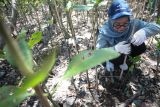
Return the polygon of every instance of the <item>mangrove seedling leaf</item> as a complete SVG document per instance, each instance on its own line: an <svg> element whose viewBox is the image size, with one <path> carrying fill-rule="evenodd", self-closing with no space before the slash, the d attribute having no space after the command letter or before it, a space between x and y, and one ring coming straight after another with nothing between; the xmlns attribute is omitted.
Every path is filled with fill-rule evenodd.
<svg viewBox="0 0 160 107"><path fill-rule="evenodd" d="M112 49L110 48L101 48L103 49L91 50L87 50L83 51L74 57L73 58L70 63L69 62L68 68L63 77L65 79L69 78L84 71L97 65L111 59L115 58L119 56L119 53L118 53Z"/></svg>
<svg viewBox="0 0 160 107"><path fill-rule="evenodd" d="M26 97L33 95L34 94L26 91L22 91L24 92L20 94L15 94L15 91L19 89L15 86L4 86L0 88L0 107L17 107L17 105L23 101Z"/></svg>
<svg viewBox="0 0 160 107"><path fill-rule="evenodd" d="M23 90L27 90L28 88L32 88L39 84L41 82L45 80L45 79L48 75L48 74L52 68L55 63L56 59L56 54L57 52L55 48L50 54L44 57L43 62L40 67L33 75L27 76L23 83L23 84L19 90L18 89L17 93L23 93Z"/></svg>
<svg viewBox="0 0 160 107"><path fill-rule="evenodd" d="M29 65L29 68L32 68L33 66L33 62L31 50L29 48L26 41L25 40L24 36L21 36L18 40L18 46L20 47L20 51L21 51L25 60L24 64L25 62L28 67ZM10 53L13 53L9 51L7 45L6 45L4 49L5 56L8 62L15 67L17 67L16 63L15 59L16 61L16 59L13 54Z"/></svg>

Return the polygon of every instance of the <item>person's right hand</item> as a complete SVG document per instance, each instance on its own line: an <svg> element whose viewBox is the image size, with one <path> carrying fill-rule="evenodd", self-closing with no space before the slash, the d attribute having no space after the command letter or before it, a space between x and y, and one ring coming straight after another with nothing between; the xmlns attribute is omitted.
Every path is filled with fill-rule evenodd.
<svg viewBox="0 0 160 107"><path fill-rule="evenodd" d="M123 42L119 42L119 43L115 45L115 50L120 53L125 54L129 54L131 50L131 47L129 43L126 43L126 41L121 41Z"/></svg>

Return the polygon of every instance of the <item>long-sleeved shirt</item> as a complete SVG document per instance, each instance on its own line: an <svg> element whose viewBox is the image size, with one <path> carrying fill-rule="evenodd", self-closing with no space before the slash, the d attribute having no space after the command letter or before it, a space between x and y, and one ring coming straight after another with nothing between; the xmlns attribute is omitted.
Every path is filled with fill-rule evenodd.
<svg viewBox="0 0 160 107"><path fill-rule="evenodd" d="M146 33L146 37L154 36L155 35L159 33L160 33L160 25L159 25L155 23L144 22L144 21L136 19L131 19L130 22L129 27L123 32L118 32L113 29L111 22L111 20L106 21L102 27L99 31L99 33L97 41L96 48L101 48L112 47L118 43L122 41L127 41L132 37L134 33L141 29L144 29ZM135 31L132 31L133 30Z"/></svg>

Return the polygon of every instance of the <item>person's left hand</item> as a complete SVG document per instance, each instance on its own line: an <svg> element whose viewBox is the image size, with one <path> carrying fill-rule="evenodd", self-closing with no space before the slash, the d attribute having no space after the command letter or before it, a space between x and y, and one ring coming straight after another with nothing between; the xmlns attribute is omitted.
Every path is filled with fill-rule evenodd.
<svg viewBox="0 0 160 107"><path fill-rule="evenodd" d="M109 61L106 61L106 68L108 72L113 72L114 70L114 64Z"/></svg>
<svg viewBox="0 0 160 107"><path fill-rule="evenodd" d="M132 44L138 46L142 44L146 39L146 34L144 30L142 29L138 30L133 36L131 42Z"/></svg>

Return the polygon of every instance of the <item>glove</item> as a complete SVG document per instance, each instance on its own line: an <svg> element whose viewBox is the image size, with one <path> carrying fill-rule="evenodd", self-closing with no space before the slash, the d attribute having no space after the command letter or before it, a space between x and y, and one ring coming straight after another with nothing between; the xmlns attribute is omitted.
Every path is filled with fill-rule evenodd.
<svg viewBox="0 0 160 107"><path fill-rule="evenodd" d="M139 30L134 34L132 39L131 42L132 44L138 46L142 44L146 39L146 34L144 30L142 29Z"/></svg>
<svg viewBox="0 0 160 107"><path fill-rule="evenodd" d="M123 64L119 66L121 70L123 70L124 71L128 69L128 65L126 64L127 63Z"/></svg>
<svg viewBox="0 0 160 107"><path fill-rule="evenodd" d="M106 61L106 67L107 71L112 72L114 71L114 64L109 61Z"/></svg>
<svg viewBox="0 0 160 107"><path fill-rule="evenodd" d="M116 46L115 44L115 50L120 53L127 54L129 54L131 50L130 44L127 44L126 41L121 41L123 42L119 42Z"/></svg>

